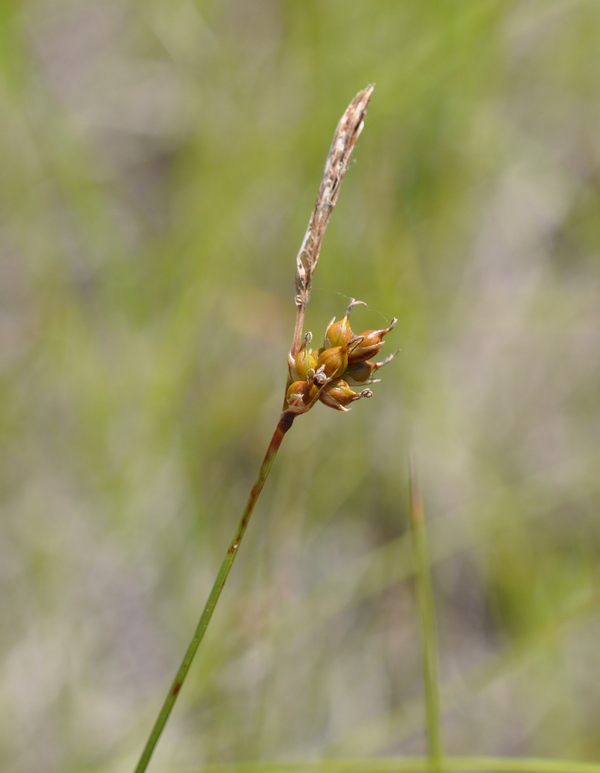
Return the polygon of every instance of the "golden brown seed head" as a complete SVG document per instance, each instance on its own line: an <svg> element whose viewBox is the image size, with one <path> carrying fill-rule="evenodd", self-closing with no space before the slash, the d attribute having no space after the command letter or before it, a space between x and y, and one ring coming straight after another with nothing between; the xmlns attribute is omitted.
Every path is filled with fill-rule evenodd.
<svg viewBox="0 0 600 773"><path fill-rule="evenodd" d="M348 343L354 336L349 321L349 315L347 314L336 322L334 317L326 330L325 347L330 347L341 346Z"/></svg>
<svg viewBox="0 0 600 773"><path fill-rule="evenodd" d="M367 304L352 298L343 317L338 322L334 317L329 324L326 330L325 345L326 348L348 344L355 336L351 328L349 320L350 313L353 308L358 305L366 306Z"/></svg>
<svg viewBox="0 0 600 773"><path fill-rule="evenodd" d="M348 382L350 384L360 384L371 383L371 376L377 368L376 363L366 361L349 365L344 373L344 377Z"/></svg>
<svg viewBox="0 0 600 773"><path fill-rule="evenodd" d="M371 390L367 389L360 393L354 392L349 386L347 382L342 379L336 379L324 387L319 394L319 398L322 403L339 411L345 412L349 410L348 405L353 402L364 397L366 398L372 396Z"/></svg>
<svg viewBox="0 0 600 773"><path fill-rule="evenodd" d="M292 383L288 388L286 395L286 401L290 412L299 414L307 411L317 397L320 389L314 384L310 384L306 381L300 380Z"/></svg>
<svg viewBox="0 0 600 773"><path fill-rule="evenodd" d="M344 377L350 385L355 385L376 383L380 380L371 378L378 370L391 362L398 353L394 352L380 362L364 361L358 363L350 364L344 373Z"/></svg>
<svg viewBox="0 0 600 773"><path fill-rule="evenodd" d="M318 351L308 349L305 343L295 356L289 353L288 358L289 373L292 381L301 380L306 380L313 374L317 367Z"/></svg>
<svg viewBox="0 0 600 773"><path fill-rule="evenodd" d="M338 377L346 370L348 363L348 352L346 346L336 346L321 350L319 355L316 372L314 378L316 383L323 385Z"/></svg>
<svg viewBox="0 0 600 773"><path fill-rule="evenodd" d="M388 328L365 331L359 335L354 335L349 322L351 308L363 302L351 300L343 318L337 322L333 319L327 327L324 347L317 349L307 349L312 337L307 333L299 350L288 355L289 374L291 383L286 392L286 410L295 414L303 413L309 410L317 399L327 406L340 411L347 411L349 404L361 398L372 397L371 389L364 389L359 393L353 391L349 385L364 385L376 382L372 377L373 373L390 362L397 352L389 356L381 362L373 362L368 359L382 348L384 336L393 329L398 320L393 319Z"/></svg>
<svg viewBox="0 0 600 773"><path fill-rule="evenodd" d="M362 340L349 354L349 363L353 364L362 362L377 354L383 345L383 337L394 328L397 322L397 318L393 318L388 328L377 330L368 330L359 334Z"/></svg>

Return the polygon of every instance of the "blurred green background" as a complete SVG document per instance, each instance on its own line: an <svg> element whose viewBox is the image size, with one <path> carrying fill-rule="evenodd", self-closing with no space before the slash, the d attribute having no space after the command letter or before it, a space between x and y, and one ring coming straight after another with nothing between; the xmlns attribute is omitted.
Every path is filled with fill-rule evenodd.
<svg viewBox="0 0 600 773"><path fill-rule="evenodd" d="M414 754L424 751L421 663L407 520L406 452L415 447L426 509L438 616L445 746L452 754L547 755L585 760L600 756L599 500L600 496L600 4L591 0L314 2L155 0L3 0L0 12L0 437L2 441L0 548L0 768L7 773L131 770L192 632L279 414L293 324L293 264L312 206L334 127L351 97L370 82L377 83L369 114L324 245L306 321L317 340L352 295L370 304L353 312L356 328L380 327L394 315L400 320L385 349L402 348L369 402L358 403L346 417L319 405L287 435L203 648L152 762L155 770L231 761Z"/></svg>

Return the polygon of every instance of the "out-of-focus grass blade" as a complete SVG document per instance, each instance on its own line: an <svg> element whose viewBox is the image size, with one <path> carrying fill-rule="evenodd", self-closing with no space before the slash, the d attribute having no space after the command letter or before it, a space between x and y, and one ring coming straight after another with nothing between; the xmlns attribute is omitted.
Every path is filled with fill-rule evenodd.
<svg viewBox="0 0 600 773"><path fill-rule="evenodd" d="M431 769L431 758L408 757L406 758L344 759L282 763L248 763L212 766L182 770L180 773L218 773L428 773ZM600 764L556 759L528 758L476 757L444 757L445 769L451 773L478 773L483 770L493 773L600 773Z"/></svg>
<svg viewBox="0 0 600 773"><path fill-rule="evenodd" d="M435 617L423 507L419 488L414 454L409 455L409 494L410 498L409 513L415 563L417 599L419 609L425 690L426 722L429 755L432 770L438 772L443 769L438 680L438 668L437 639Z"/></svg>

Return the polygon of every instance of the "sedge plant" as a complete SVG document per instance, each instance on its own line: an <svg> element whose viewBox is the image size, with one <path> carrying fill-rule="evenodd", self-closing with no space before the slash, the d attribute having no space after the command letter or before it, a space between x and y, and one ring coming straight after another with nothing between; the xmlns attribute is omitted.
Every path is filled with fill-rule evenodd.
<svg viewBox="0 0 600 773"><path fill-rule="evenodd" d="M319 402L341 412L347 412L352 402L373 396L369 386L379 381L372 376L395 357L395 353L378 362L371 360L382 349L384 336L395 327L396 318L386 328L367 330L355 335L350 324L351 309L365 302L352 299L341 319L333 318L326 329L323 346L311 349L312 335L304 332L305 309L310 298L312 278L319 259L322 241L353 151L364 125L364 120L374 86L370 85L355 96L338 123L327 158L314 209L296 259L295 284L295 302L297 313L292 344L288 357L288 373L282 412L266 452L245 507L221 565L191 641L158 715L134 772L144 773L186 678L195 655L206 631L247 529L251 517L284 437L291 428L296 417L309 411Z"/></svg>

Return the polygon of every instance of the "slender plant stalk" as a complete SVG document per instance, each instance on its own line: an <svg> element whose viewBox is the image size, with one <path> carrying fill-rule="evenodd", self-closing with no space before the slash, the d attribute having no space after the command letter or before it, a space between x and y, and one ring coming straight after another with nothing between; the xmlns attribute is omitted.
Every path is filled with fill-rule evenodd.
<svg viewBox="0 0 600 773"><path fill-rule="evenodd" d="M221 593L234 562L254 509L284 437L292 425L295 415L290 413L284 413L281 418L272 437L259 471L257 479L250 493L244 510L233 538L228 548L193 636L174 680L164 701L134 773L142 773L146 770L154 750L175 703L197 650L203 638Z"/></svg>
<svg viewBox="0 0 600 773"><path fill-rule="evenodd" d="M326 162L314 209L296 261L295 296L297 315L290 357L299 354L302 344L305 307L309 301L312 277L318 261L322 240L332 212L335 206L351 155L364 124L364 119L374 86L370 86L357 94L344 113L335 131ZM237 554L251 517L284 436L291 427L296 415L308 411L317 401L326 385L345 370L345 366L338 368L334 375L328 375L322 367L323 375L317 386L313 385L314 396L300 406L285 399L283 411L264 458L257 477L234 535L227 550L194 634L152 729L134 773L145 773L153 753L183 685L194 657L205 633ZM372 390L366 389L359 395L348 388L328 395L329 402L339 410L348 410L343 405L361 397L369 397ZM390 327L380 331L366 331L370 334L368 354L377 352L382 344L382 337L395 325L395 319ZM367 363L371 372L388 363L388 359L381 363ZM364 339L365 335L351 338L357 347ZM344 347L339 346L327 350L335 354ZM292 379L288 373L286 396Z"/></svg>
<svg viewBox="0 0 600 773"><path fill-rule="evenodd" d="M434 607L424 514L413 453L409 457L409 481L410 503L409 512L416 572L417 596L420 617L425 693L427 737L430 764L432 772L439 773L443 770L443 757L441 731L438 668L437 637Z"/></svg>

